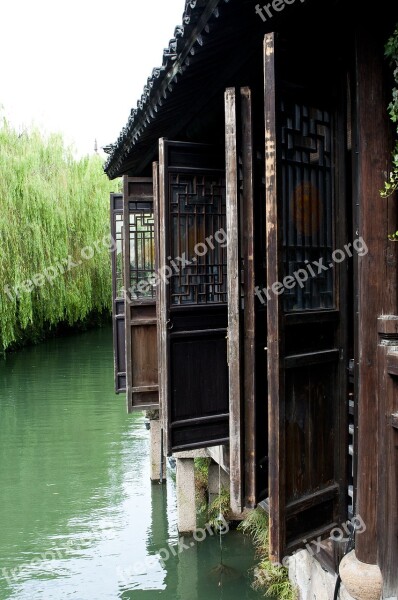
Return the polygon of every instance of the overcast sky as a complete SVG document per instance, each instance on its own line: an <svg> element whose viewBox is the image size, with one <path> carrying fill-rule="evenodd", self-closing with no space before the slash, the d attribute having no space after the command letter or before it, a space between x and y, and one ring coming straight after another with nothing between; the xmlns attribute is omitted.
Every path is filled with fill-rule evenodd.
<svg viewBox="0 0 398 600"><path fill-rule="evenodd" d="M161 65L163 48L167 46L176 25L180 23L185 4L184 0L76 0L4 0L0 12L0 114L6 117L19 131L33 122L47 132L58 131L64 133L68 143L73 143L80 155L93 152L95 138L99 147L115 141L128 118L131 108L135 107L153 67Z"/></svg>

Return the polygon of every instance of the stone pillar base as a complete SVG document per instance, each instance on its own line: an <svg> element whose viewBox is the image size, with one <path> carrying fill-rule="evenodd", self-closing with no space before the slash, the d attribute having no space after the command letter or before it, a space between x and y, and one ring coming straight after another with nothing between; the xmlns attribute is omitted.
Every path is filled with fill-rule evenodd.
<svg viewBox="0 0 398 600"><path fill-rule="evenodd" d="M181 535L186 534L192 534L196 529L196 509L195 486L194 458L176 458L176 480L177 502L177 522L178 530Z"/></svg>
<svg viewBox="0 0 398 600"><path fill-rule="evenodd" d="M306 550L300 550L293 554L288 561L289 578L298 593L299 600L329 600L333 599L337 576L330 573L323 568L317 559ZM340 588L339 596L339 600L354 600L342 584Z"/></svg>
<svg viewBox="0 0 398 600"><path fill-rule="evenodd" d="M382 587L383 583L380 568L376 565L371 565L360 562L356 557L354 550L343 558L340 565L339 570L342 581L345 587L355 600L380 600L382 592Z"/></svg>
<svg viewBox="0 0 398 600"><path fill-rule="evenodd" d="M161 425L159 420L150 420L150 450L151 462L150 477L152 482L160 482L161 452ZM163 481L167 480L166 479L166 463L164 453L162 453L163 469L162 468Z"/></svg>

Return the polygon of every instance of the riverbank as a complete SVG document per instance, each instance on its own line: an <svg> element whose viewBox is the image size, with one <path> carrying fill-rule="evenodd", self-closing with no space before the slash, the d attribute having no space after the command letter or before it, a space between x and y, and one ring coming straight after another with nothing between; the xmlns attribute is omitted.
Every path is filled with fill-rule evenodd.
<svg viewBox="0 0 398 600"><path fill-rule="evenodd" d="M33 346L58 337L63 338L96 329L110 327L112 323L112 315L108 308L101 311L93 311L84 319L76 322L72 325L65 321L62 321L54 325L45 322L40 330L28 327L24 330L18 331L18 341L11 343L3 353L0 353L0 360L10 354L21 350L28 347Z"/></svg>

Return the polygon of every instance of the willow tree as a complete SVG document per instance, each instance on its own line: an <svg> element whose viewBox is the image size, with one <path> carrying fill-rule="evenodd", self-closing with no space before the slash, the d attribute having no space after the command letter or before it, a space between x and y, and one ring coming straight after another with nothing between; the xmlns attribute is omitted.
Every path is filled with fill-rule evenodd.
<svg viewBox="0 0 398 600"><path fill-rule="evenodd" d="M111 311L111 279L109 249L109 193L119 184L109 181L103 172L102 160L97 154L76 160L60 135L43 136L35 129L20 135L4 120L0 130L0 350L25 337L40 335L44 328L52 327L62 322L72 325L87 318L93 312Z"/></svg>

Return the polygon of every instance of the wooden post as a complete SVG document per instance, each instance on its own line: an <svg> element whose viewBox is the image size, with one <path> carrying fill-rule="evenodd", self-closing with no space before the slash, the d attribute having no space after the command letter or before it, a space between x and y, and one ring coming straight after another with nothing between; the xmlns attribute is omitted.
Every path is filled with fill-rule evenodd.
<svg viewBox="0 0 398 600"><path fill-rule="evenodd" d="M240 263L239 240L239 209L238 186L237 140L237 103L236 92L234 88L229 88L225 91L226 181L227 205L227 222L228 244L227 250L228 278L228 349L229 381L229 410L230 452L230 488L231 508L233 513L238 514L242 511L242 451L241 410L241 366L240 325Z"/></svg>
<svg viewBox="0 0 398 600"><path fill-rule="evenodd" d="M383 54L383 42L375 36L373 23L364 24L358 25L356 41L356 104L355 110L356 144L354 159L354 201L359 207L359 222L358 233L364 240L369 250L368 254L358 257L357 281L359 321L357 339L358 381L358 487L357 512L366 524L366 531L357 537L356 554L360 561L370 564L377 564L378 554L377 531L377 507L383 490L378 490L380 465L377 460L384 433L379 431L377 424L383 407L378 388L377 352L378 340L377 316L397 313L397 276L396 245L387 240L388 233L396 229L394 199L382 200L379 192L390 169L391 151L393 147L390 133L391 129L387 111L388 99L383 82L384 59Z"/></svg>
<svg viewBox="0 0 398 600"><path fill-rule="evenodd" d="M256 420L255 397L256 392L255 377L256 370L255 359L255 340L256 325L254 288L255 290L255 269L254 260L255 256L254 233L254 199L253 132L252 97L250 88L246 87L240 89L241 101L242 135L242 160L243 182L242 213L244 270L244 308L243 325L244 333L243 338L244 370L243 393L244 416L245 463L244 467L245 487L245 507L253 509L256 505Z"/></svg>
<svg viewBox="0 0 398 600"><path fill-rule="evenodd" d="M282 558L281 553L286 544L285 509L286 500L285 471L285 460L280 460L285 448L285 418L283 396L284 398L283 355L283 335L282 308L278 297L274 296L268 303L267 321L268 341L267 357L268 385L269 468L270 530L270 558L272 562L280 562ZM266 254L267 282L279 282L281 270L281 261L278 224L280 217L278 204L277 159L277 124L275 78L276 80L275 33L270 33L264 37L265 145L266 216Z"/></svg>

